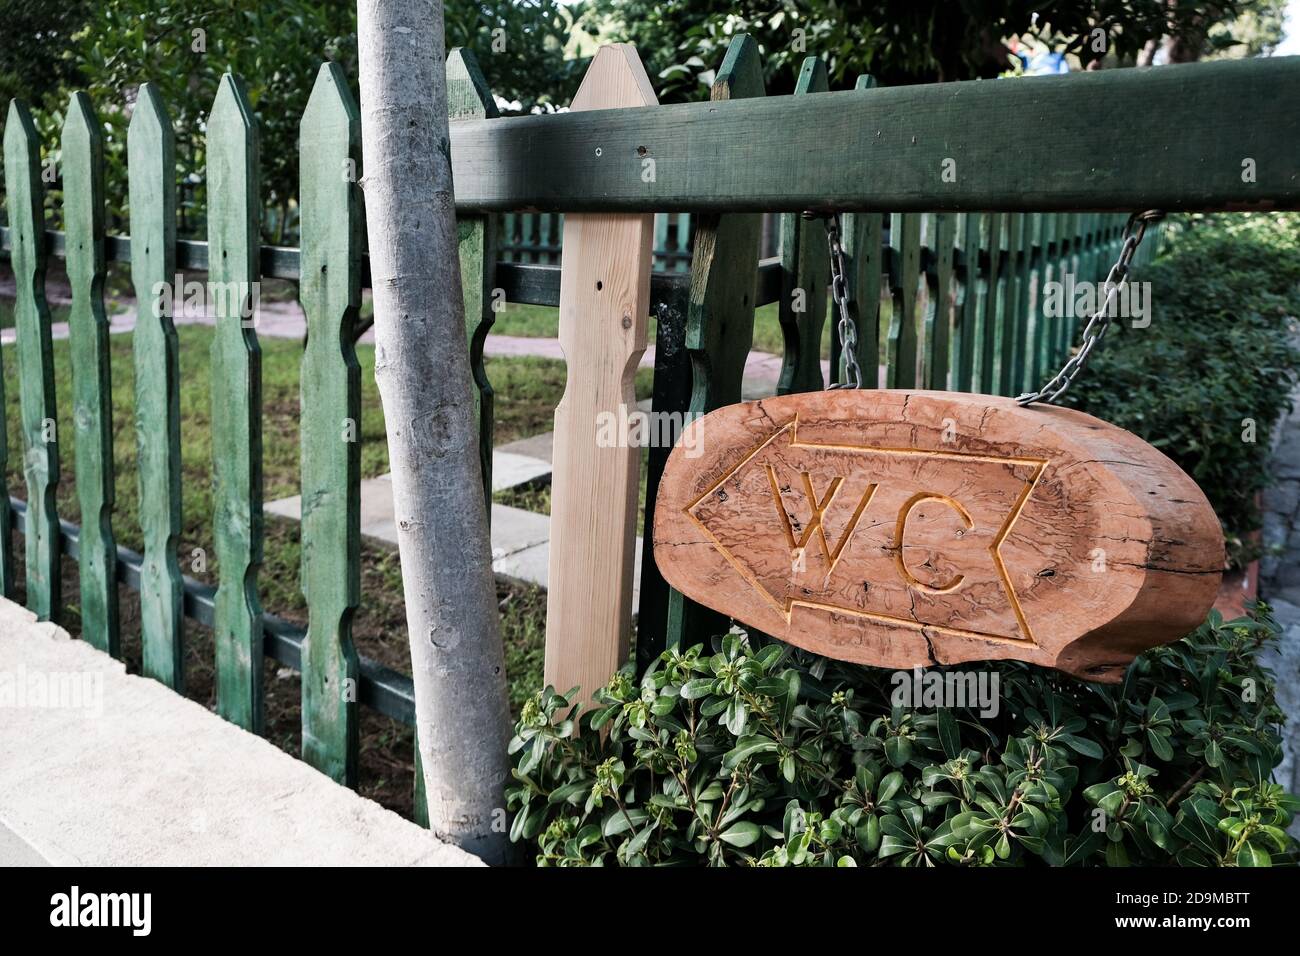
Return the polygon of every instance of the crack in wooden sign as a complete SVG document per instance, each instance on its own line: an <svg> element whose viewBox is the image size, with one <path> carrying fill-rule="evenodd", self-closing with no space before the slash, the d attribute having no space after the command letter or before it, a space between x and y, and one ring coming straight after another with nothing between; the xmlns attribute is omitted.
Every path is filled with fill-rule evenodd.
<svg viewBox="0 0 1300 956"><path fill-rule="evenodd" d="M1022 409L1009 400L949 393L860 391L795 395L723 408L694 423L681 445L705 453L693 460L674 450L661 483L654 531L655 558L667 581L687 596L777 638L841 659L897 668L987 658L1014 658L1048 664L1094 680L1115 680L1140 649L1176 639L1200 622L1213 600L1224 553L1218 522L1196 485L1154 448L1118 428L1069 409Z"/></svg>

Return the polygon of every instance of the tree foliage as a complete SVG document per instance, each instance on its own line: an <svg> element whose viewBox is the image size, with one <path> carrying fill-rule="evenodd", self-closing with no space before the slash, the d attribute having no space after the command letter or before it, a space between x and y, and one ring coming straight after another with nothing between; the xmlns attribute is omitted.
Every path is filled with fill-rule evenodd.
<svg viewBox="0 0 1300 956"><path fill-rule="evenodd" d="M886 86L998 76L1010 68L1010 53L1002 41L1013 36L1029 38L1059 52L1078 54L1081 61L1132 62L1148 41L1170 33L1199 49L1209 49L1208 33L1217 27L1216 44L1227 45L1232 20L1240 10L1272 4L1276 0L1095 0L1047 4L1034 0L748 0L589 0L583 21L597 24L602 37L634 42L660 90L660 102L699 99L732 36L744 32L755 38L761 47L769 94L789 94L803 57L818 54L828 63L832 87L851 87L859 74L869 73Z"/></svg>

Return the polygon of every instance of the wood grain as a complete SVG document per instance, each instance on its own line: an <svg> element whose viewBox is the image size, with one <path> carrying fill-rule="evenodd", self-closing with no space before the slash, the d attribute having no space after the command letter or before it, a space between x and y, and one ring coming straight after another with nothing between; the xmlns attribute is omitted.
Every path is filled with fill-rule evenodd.
<svg viewBox="0 0 1300 956"><path fill-rule="evenodd" d="M1139 651L1180 638L1200 623L1217 593L1224 555L1220 525L1200 489L1164 455L1126 431L1076 411L1052 407L1021 408L1010 399L942 392L893 390L810 393L731 406L698 420L668 463L660 489L654 532L655 555L667 580L682 592L767 634L836 659L895 668L1014 658L1053 667L1085 679L1114 683ZM689 460L681 451L698 441L704 456Z"/></svg>
<svg viewBox="0 0 1300 956"><path fill-rule="evenodd" d="M559 336L567 364L566 389L556 411L544 681L564 693L579 685L586 698L607 681L627 657L629 639L640 448L632 447L626 436L603 448L596 441L601 413L624 416L635 407L633 376L646 342L654 217L640 214L568 214L564 221ZM656 98L641 64L630 44L603 46L592 62L571 107L575 111L655 104ZM593 157L611 166L628 165L644 171L644 157L635 149L609 150L598 137L587 143Z"/></svg>

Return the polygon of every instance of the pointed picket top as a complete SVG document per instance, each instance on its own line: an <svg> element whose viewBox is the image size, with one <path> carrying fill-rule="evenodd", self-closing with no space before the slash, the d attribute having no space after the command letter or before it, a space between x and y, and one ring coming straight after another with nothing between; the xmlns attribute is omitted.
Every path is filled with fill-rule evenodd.
<svg viewBox="0 0 1300 956"><path fill-rule="evenodd" d="M345 133L350 123L359 121L359 109L348 85L346 74L340 65L334 62L326 62L321 65L302 118L302 127L306 129L333 129L340 123Z"/></svg>
<svg viewBox="0 0 1300 956"><path fill-rule="evenodd" d="M710 91L710 100L717 101L764 95L765 91L760 50L756 41L747 34L738 34L731 41Z"/></svg>
<svg viewBox="0 0 1300 956"><path fill-rule="evenodd" d="M78 242L69 241L67 249L67 271L74 290L82 283L90 283L95 273L102 274L105 268L103 240L105 216L103 202L102 137L89 96L83 90L72 93L62 130L62 157L65 219L74 218L80 234L78 240L89 239L89 247L85 248Z"/></svg>
<svg viewBox="0 0 1300 956"><path fill-rule="evenodd" d="M860 74L855 84L855 90L869 90L877 88L878 84L874 76L869 74Z"/></svg>
<svg viewBox="0 0 1300 956"><path fill-rule="evenodd" d="M40 151L39 138L28 105L23 101L15 98L10 101L4 137L4 153L7 183L11 199L17 199L30 207L22 210L9 209L9 219L12 226L17 215L29 216L35 214L38 221L43 221L41 201L42 195L40 180ZM45 263L45 243L39 242L32 245L36 263Z"/></svg>
<svg viewBox="0 0 1300 956"><path fill-rule="evenodd" d="M215 207L232 222L238 217L243 233L238 250L244 262L221 261L225 246L234 243L235 236L209 222L210 239L216 238L220 248L210 248L210 280L253 281L258 267L260 198L257 187L258 145L257 124L242 78L229 72L222 77L207 123L207 148L209 203L209 219ZM224 193L219 197L215 195L214 184L219 182Z"/></svg>
<svg viewBox="0 0 1300 956"><path fill-rule="evenodd" d="M616 43L602 46L592 60L570 107L571 111L580 111L657 105L658 101L652 85L634 46L629 43Z"/></svg>
<svg viewBox="0 0 1300 956"><path fill-rule="evenodd" d="M492 94L475 56L466 48L453 48L447 57L446 68L449 118L454 121L459 119L496 118L499 114Z"/></svg>
<svg viewBox="0 0 1300 956"><path fill-rule="evenodd" d="M809 55L803 62L795 88L795 94L827 92L829 88L829 80L827 68L823 60L819 56Z"/></svg>
<svg viewBox="0 0 1300 956"><path fill-rule="evenodd" d="M157 281L171 282L175 271L176 209L174 132L171 120L156 85L146 82L139 87L128 130L127 149L130 222L132 275L139 296L142 290L152 298L152 288Z"/></svg>

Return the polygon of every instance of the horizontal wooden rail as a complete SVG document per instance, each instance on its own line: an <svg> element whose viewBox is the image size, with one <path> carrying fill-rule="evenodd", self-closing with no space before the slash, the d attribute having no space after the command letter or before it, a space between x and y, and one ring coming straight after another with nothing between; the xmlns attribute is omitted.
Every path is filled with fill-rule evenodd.
<svg viewBox="0 0 1300 956"><path fill-rule="evenodd" d="M413 687L411 678L363 656L360 661L359 702L407 726L415 726ZM265 653L281 664L301 672L301 651L306 629L268 613L263 616ZM184 579L184 613L186 617L211 629L213 622L215 589L186 575ZM132 589L139 591L142 555L120 545L117 548L116 581ZM76 524L60 519L61 552L76 561L80 555L80 530ZM10 496L8 506L13 516L13 529L25 534L27 509L24 500Z"/></svg>
<svg viewBox="0 0 1300 956"><path fill-rule="evenodd" d="M1300 209L1300 56L1018 78L529 116L451 125L457 208L463 210L780 212L819 209L878 211L1129 211L1154 207L1170 210ZM1244 161L1253 160L1254 181L1243 182Z"/></svg>

